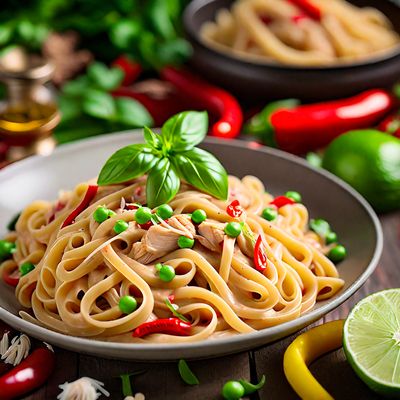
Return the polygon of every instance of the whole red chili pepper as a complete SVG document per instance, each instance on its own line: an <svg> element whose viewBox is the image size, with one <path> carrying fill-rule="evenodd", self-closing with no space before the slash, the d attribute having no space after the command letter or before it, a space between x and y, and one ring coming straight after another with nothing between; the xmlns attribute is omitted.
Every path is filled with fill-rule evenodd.
<svg viewBox="0 0 400 400"><path fill-rule="evenodd" d="M158 319L150 322L144 323L137 327L133 332L132 336L135 337L140 338L153 333L159 333L175 335L182 336L187 336L191 334L191 324L183 321L178 318L167 318L163 319Z"/></svg>
<svg viewBox="0 0 400 400"><path fill-rule="evenodd" d="M321 10L311 2L308 0L288 0L289 2L293 4L299 8L309 17L317 21L320 21L321 17Z"/></svg>
<svg viewBox="0 0 400 400"><path fill-rule="evenodd" d="M226 211L229 216L236 218L241 216L243 212L243 209L240 204L238 200L234 200L227 206Z"/></svg>
<svg viewBox="0 0 400 400"><path fill-rule="evenodd" d="M265 120L265 130L261 133L261 128L257 125L257 131L266 142L274 141L279 148L292 153L301 154L324 147L341 134L350 130L371 127L384 117L393 107L396 103L394 98L389 92L379 89L369 90L351 98L327 102L274 109L270 104L271 113L262 116ZM252 132L252 120L247 127L248 132ZM259 123L256 115L253 119Z"/></svg>
<svg viewBox="0 0 400 400"><path fill-rule="evenodd" d="M140 64L130 59L126 56L119 56L112 64L112 66L115 66L121 69L124 73L124 78L122 82L122 86L128 86L135 82L143 70Z"/></svg>
<svg viewBox="0 0 400 400"><path fill-rule="evenodd" d="M18 284L20 276L20 274L18 266L14 266L11 270L9 266L3 266L2 274L2 278L5 283L11 286L16 287Z"/></svg>
<svg viewBox="0 0 400 400"><path fill-rule="evenodd" d="M264 272L267 266L267 257L265 253L264 249L262 245L262 239L261 235L259 235L256 242L254 249L254 257L255 269L260 272Z"/></svg>
<svg viewBox="0 0 400 400"><path fill-rule="evenodd" d="M161 126L169 117L187 109L187 104L181 97L172 94L164 98L154 98L144 93L138 92L131 88L126 87L122 87L113 91L112 94L115 97L128 97L136 100L139 102L145 107L152 117L156 126Z"/></svg>
<svg viewBox="0 0 400 400"><path fill-rule="evenodd" d="M218 117L218 121L211 126L209 133L214 136L228 139L237 137L240 132L243 120L243 114L240 106L238 102L231 94L224 90L210 84L187 71L182 69L177 69L173 67L166 67L161 70L161 77L175 86L182 95L186 97L189 104L194 102L197 107L205 109Z"/></svg>
<svg viewBox="0 0 400 400"><path fill-rule="evenodd" d="M282 207L286 205L290 205L295 203L295 201L285 196L278 196L275 198L270 203L271 205L275 205L278 208Z"/></svg>
<svg viewBox="0 0 400 400"><path fill-rule="evenodd" d="M98 190L98 186L96 185L89 185L86 193L83 199L79 205L69 214L63 223L61 227L62 228L68 226L73 223L78 215L87 208L96 195Z"/></svg>
<svg viewBox="0 0 400 400"><path fill-rule="evenodd" d="M378 125L379 130L395 136L400 138L400 111L398 111L390 115L385 119Z"/></svg>
<svg viewBox="0 0 400 400"><path fill-rule="evenodd" d="M45 383L53 371L55 366L55 356L53 351L46 347L40 347L36 349L25 359L17 366L5 374L0 377L0 400L10 400L23 395L39 387Z"/></svg>

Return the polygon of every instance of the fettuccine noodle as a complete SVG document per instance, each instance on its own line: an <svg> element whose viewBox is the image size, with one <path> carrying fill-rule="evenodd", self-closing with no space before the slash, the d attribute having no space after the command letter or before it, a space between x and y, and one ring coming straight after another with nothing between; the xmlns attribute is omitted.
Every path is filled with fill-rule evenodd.
<svg viewBox="0 0 400 400"><path fill-rule="evenodd" d="M307 0L320 11L320 18L312 18L291 0L236 0L230 10L222 9L218 11L215 22L207 22L202 27L200 35L206 44L220 51L246 59L255 60L274 60L284 64L307 65L325 65L343 62L348 62L377 55L391 50L400 43L400 37L393 29L390 22L383 13L374 8L359 8L343 0Z"/></svg>
<svg viewBox="0 0 400 400"><path fill-rule="evenodd" d="M20 278L16 291L18 302L32 312L21 312L22 317L53 330L70 335L97 338L103 340L139 342L191 342L260 330L295 319L312 308L316 302L334 296L342 287L344 283L334 265L325 255L329 249L317 235L309 230L307 208L299 203L279 207L279 216L271 223L261 217L261 212L273 199L258 179L249 175L241 179L229 176L229 201L218 200L183 183L177 196L169 203L175 214L167 220L144 227L135 222L136 209L126 206L133 203L146 204L145 192L146 178L140 178L125 184L101 187L87 208L79 214L71 225L61 228L63 222L82 200L88 188L88 183L79 184L74 191L61 193L57 203L37 201L25 208L17 223L15 232L11 232L6 238L17 243L14 257L2 263L2 268L13 269L27 261L34 263L36 268ZM181 314L192 322L192 333L188 337L156 333L140 339L132 337L131 332L142 323L172 316L164 300L171 295ZM225 235L224 228L228 222L235 220L225 209L233 199L238 199L244 211L236 220L244 223L250 233L242 233L236 238ZM254 268L254 245L250 235L261 236L267 259L267 267L263 273ZM138 301L137 309L129 314L122 313L118 305L121 296L133 295ZM159 262L173 266L176 275L169 283L160 279L154 265ZM100 205L116 212L102 223L95 222L93 214ZM190 213L197 209L205 210L208 219L199 224L192 223ZM196 240L193 248L178 248L177 239L182 235ZM129 222L129 228L117 235L113 229L117 219Z"/></svg>

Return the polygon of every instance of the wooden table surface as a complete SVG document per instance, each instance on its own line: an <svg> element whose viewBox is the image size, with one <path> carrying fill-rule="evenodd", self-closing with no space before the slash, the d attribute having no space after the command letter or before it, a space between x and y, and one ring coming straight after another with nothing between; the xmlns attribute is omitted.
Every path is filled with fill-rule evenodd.
<svg viewBox="0 0 400 400"><path fill-rule="evenodd" d="M59 391L58 386L66 381L72 381L85 375L103 381L113 400L122 400L120 380L116 378L120 374L142 369L147 369L146 373L133 379L134 391L144 393L147 400L189 399L194 400L210 400L221 399L220 393L222 385L229 379L248 378L265 374L267 378L267 383L258 395L253 395L250 400L267 399L298 399L287 382L283 373L282 364L284 351L296 335L294 335L271 345L253 351L215 359L190 362L190 366L202 383L194 387L185 386L178 376L177 363L144 363L113 361L56 349L58 367L46 386L25 399L33 400L44 399L55 399ZM357 302L368 294L385 288L400 287L400 212L381 216L384 234L384 251L378 267L362 288L344 304L321 320L317 324L330 320L346 317L350 308ZM318 360L312 365L311 370L324 387L337 399L361 399L366 400L378 398L356 376L346 361L342 350L338 350Z"/></svg>

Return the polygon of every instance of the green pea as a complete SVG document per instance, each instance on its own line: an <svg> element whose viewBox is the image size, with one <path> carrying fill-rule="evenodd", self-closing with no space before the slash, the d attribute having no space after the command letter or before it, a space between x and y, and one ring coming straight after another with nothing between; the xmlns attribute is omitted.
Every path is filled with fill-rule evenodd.
<svg viewBox="0 0 400 400"><path fill-rule="evenodd" d="M222 389L222 396L227 400L238 400L245 395L245 390L243 386L240 382L236 381L229 381L224 384L224 385Z"/></svg>
<svg viewBox="0 0 400 400"><path fill-rule="evenodd" d="M326 244L329 244L336 243L338 240L337 234L334 232L332 231L328 233L325 238Z"/></svg>
<svg viewBox="0 0 400 400"><path fill-rule="evenodd" d="M129 225L126 221L122 220L118 220L115 224L113 229L115 233L119 234L123 232L128 229Z"/></svg>
<svg viewBox="0 0 400 400"><path fill-rule="evenodd" d="M145 224L150 221L152 217L152 213L150 209L147 207L139 207L136 212L135 215L135 219L138 224Z"/></svg>
<svg viewBox="0 0 400 400"><path fill-rule="evenodd" d="M300 203L302 201L302 197L299 192L293 191L287 191L285 194L285 196L291 199L297 203Z"/></svg>
<svg viewBox="0 0 400 400"><path fill-rule="evenodd" d="M195 242L195 240L187 237L185 236L180 236L178 239L178 246L181 248L192 248Z"/></svg>
<svg viewBox="0 0 400 400"><path fill-rule="evenodd" d="M1 261L10 257L14 251L15 251L16 247L15 243L4 240L0 240L0 261Z"/></svg>
<svg viewBox="0 0 400 400"><path fill-rule="evenodd" d="M96 222L101 223L108 219L109 215L109 211L106 207L102 207L102 206L96 209L93 214L93 217Z"/></svg>
<svg viewBox="0 0 400 400"><path fill-rule="evenodd" d="M338 263L346 258L347 252L346 248L344 246L340 245L337 245L331 249L328 254L328 258L335 263Z"/></svg>
<svg viewBox="0 0 400 400"><path fill-rule="evenodd" d="M131 296L127 295L122 297L121 297L119 301L119 307L122 313L123 312L125 314L129 314L136 310L137 308L137 302L135 298Z"/></svg>
<svg viewBox="0 0 400 400"><path fill-rule="evenodd" d="M196 209L198 210L193 211L192 215L191 213L191 218L194 223L199 224L206 220L207 216L206 212L205 211L201 209Z"/></svg>
<svg viewBox="0 0 400 400"><path fill-rule="evenodd" d="M23 276L27 274L33 270L35 269L35 265L33 263L29 262L24 262L24 263L20 265L19 269L21 276Z"/></svg>
<svg viewBox="0 0 400 400"><path fill-rule="evenodd" d="M227 235L231 237L235 237L239 236L242 231L242 224L241 224L237 222L229 222L225 227L224 231Z"/></svg>
<svg viewBox="0 0 400 400"><path fill-rule="evenodd" d="M274 208L270 207L266 207L268 208L263 209L262 213L262 217L268 221L272 221L276 219L278 215L278 211Z"/></svg>
<svg viewBox="0 0 400 400"><path fill-rule="evenodd" d="M156 210L156 214L161 218L164 220L168 219L168 218L172 217L173 213L173 211L172 207L167 204L161 204Z"/></svg>
<svg viewBox="0 0 400 400"><path fill-rule="evenodd" d="M173 267L169 265L159 263L155 265L156 270L158 271L159 277L162 281L167 282L169 282L173 280L175 276L175 271Z"/></svg>

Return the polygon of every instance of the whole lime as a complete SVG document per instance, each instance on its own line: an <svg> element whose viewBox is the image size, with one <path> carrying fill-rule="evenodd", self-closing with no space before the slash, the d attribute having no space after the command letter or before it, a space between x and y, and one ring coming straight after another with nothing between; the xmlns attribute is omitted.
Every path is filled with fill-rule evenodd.
<svg viewBox="0 0 400 400"><path fill-rule="evenodd" d="M322 166L348 183L364 196L377 211L388 211L400 208L400 140L394 137L376 130L353 130L336 138L328 147L323 158Z"/></svg>

